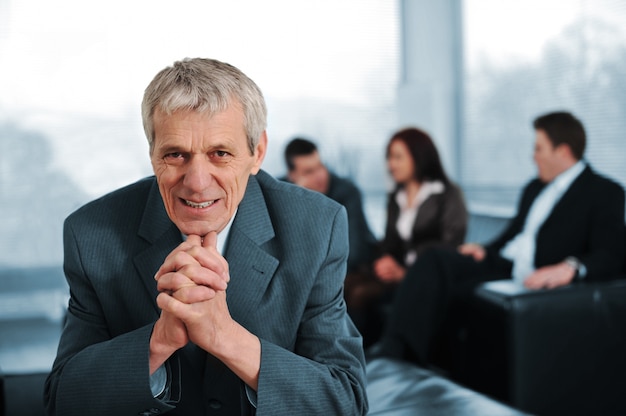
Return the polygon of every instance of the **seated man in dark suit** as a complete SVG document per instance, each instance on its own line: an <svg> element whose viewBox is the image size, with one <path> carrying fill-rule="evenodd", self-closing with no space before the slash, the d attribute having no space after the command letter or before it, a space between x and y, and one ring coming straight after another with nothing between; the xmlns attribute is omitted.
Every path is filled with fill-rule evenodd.
<svg viewBox="0 0 626 416"><path fill-rule="evenodd" d="M340 177L328 169L322 161L316 145L307 139L296 137L290 141L285 148L284 155L288 171L287 177L281 179L321 193L343 205L347 209L350 251L348 261L348 272L356 271L363 265L369 264L372 260L377 241L369 227L363 209L361 192L353 182L345 178Z"/></svg>
<svg viewBox="0 0 626 416"><path fill-rule="evenodd" d="M260 169L267 147L265 99L257 85L237 68L219 61L197 58L180 61L158 73L145 91L141 109L154 175L93 201L69 216L64 225L64 269L71 293L65 324L54 365L45 386L45 403L49 415L153 415L167 412L173 415L227 415L366 414L367 408L362 339L347 315L342 292L348 254L348 234L345 208L317 193L275 179Z"/></svg>
<svg viewBox="0 0 626 416"><path fill-rule="evenodd" d="M580 280L594 281L613 278L619 274L624 260L624 189L618 184L594 172L583 159L586 140L583 124L568 112L555 112L538 117L534 122L536 134L534 157L539 176L530 182L523 190L517 213L502 234L488 245L464 244L455 250L433 250L423 254L408 272L397 292L382 340L370 350L372 356L385 356L409 360L424 365L431 364L433 343L450 311L468 298L478 284L485 281L511 278L530 289L555 288Z"/></svg>

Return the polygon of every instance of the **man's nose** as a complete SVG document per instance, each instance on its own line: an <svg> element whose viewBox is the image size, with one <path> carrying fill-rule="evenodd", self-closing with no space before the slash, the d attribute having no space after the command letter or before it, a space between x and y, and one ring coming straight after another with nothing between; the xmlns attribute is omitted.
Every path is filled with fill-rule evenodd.
<svg viewBox="0 0 626 416"><path fill-rule="evenodd" d="M184 185L191 190L195 192L201 192L208 187L213 179L213 166L205 155L195 155L189 160L184 177Z"/></svg>

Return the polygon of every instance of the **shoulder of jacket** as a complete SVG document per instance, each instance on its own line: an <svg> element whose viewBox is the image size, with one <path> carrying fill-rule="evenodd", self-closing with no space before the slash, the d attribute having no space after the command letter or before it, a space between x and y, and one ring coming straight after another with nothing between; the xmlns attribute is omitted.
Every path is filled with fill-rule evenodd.
<svg viewBox="0 0 626 416"><path fill-rule="evenodd" d="M149 176L133 183L122 187L105 194L83 205L68 216L68 219L85 216L92 216L96 213L114 210L118 208L122 210L129 210L138 205L143 206L153 186L156 186L156 178L153 176ZM143 204L138 201L144 201Z"/></svg>

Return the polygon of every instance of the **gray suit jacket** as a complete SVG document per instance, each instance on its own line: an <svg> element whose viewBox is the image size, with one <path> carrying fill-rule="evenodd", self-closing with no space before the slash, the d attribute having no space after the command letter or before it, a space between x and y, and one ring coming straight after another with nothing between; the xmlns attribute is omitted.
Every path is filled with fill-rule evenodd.
<svg viewBox="0 0 626 416"><path fill-rule="evenodd" d="M149 384L148 353L151 330L160 313L155 301L157 293L154 275L165 258L182 240L181 233L167 216L154 177L148 178L89 203L67 218L64 229L65 271L71 292L67 318L54 365L45 386L45 400L49 414L68 415L121 415L156 414L167 411L174 415L227 414L289 415L298 414L365 414L367 410L363 353L360 336L347 316L342 291L348 252L346 211L340 205L318 193L276 180L262 171L249 179L248 187L232 225L225 253L230 269L231 279L227 292L227 300L232 317L261 339L262 354L256 408L251 405L242 382L219 361L191 343L168 359L172 393L177 402L164 402L152 397Z"/></svg>

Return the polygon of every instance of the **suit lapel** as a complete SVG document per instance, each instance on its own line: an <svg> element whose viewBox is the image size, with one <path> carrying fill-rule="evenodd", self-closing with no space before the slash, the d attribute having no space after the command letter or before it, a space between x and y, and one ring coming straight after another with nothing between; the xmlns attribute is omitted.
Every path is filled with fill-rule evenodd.
<svg viewBox="0 0 626 416"><path fill-rule="evenodd" d="M251 175L248 184L245 195L239 207L231 228L225 256L229 264L231 280L227 290L227 296L230 312L233 318L246 327L253 311L255 311L265 292L269 282L277 269L279 261L261 247L275 236L274 230L263 194L256 176ZM261 171L257 176L265 174Z"/></svg>
<svg viewBox="0 0 626 416"><path fill-rule="evenodd" d="M224 255L229 264L230 280L227 290L227 301L230 314L234 320L249 330L254 330L254 312L257 308L278 265L278 260L263 250L261 246L274 237L274 231L264 197L260 186L255 176L250 175L245 195L238 208L236 216L231 227ZM232 386L242 386L239 379L221 362L208 353L206 357L204 387L206 393L216 397L220 397L227 401L237 402L241 400L240 395L245 394Z"/></svg>
<svg viewBox="0 0 626 416"><path fill-rule="evenodd" d="M182 237L180 232L175 225L168 217L163 204L156 181L155 180L149 192L145 209L139 229L138 235L149 243L146 249L135 256L134 263L138 273L150 297L155 310L160 314L160 311L156 303L156 299L158 292L154 276L156 272L170 252L178 245L182 242Z"/></svg>
<svg viewBox="0 0 626 416"><path fill-rule="evenodd" d="M586 188L585 183L592 173L590 168L588 165L573 182L558 201L544 222L544 224L547 224L554 218L562 217L561 211L576 205L576 201L582 190Z"/></svg>
<svg viewBox="0 0 626 416"><path fill-rule="evenodd" d="M260 301L268 285L278 266L279 261L263 249L262 245L272 239L275 235L264 196L256 177L251 174L244 198L240 204L231 228L225 253L229 265L231 278L227 292L229 308L233 318L244 325ZM158 294L154 275L166 257L183 240L180 232L167 215L155 180L149 194L138 235L147 242L148 246L135 257L134 263L154 307L156 312L160 312L155 300Z"/></svg>
<svg viewBox="0 0 626 416"><path fill-rule="evenodd" d="M431 194L422 204L419 208L417 216L415 218L412 231L412 238L415 236L424 235L426 230L438 226L437 217L439 213L440 201L442 194Z"/></svg>

